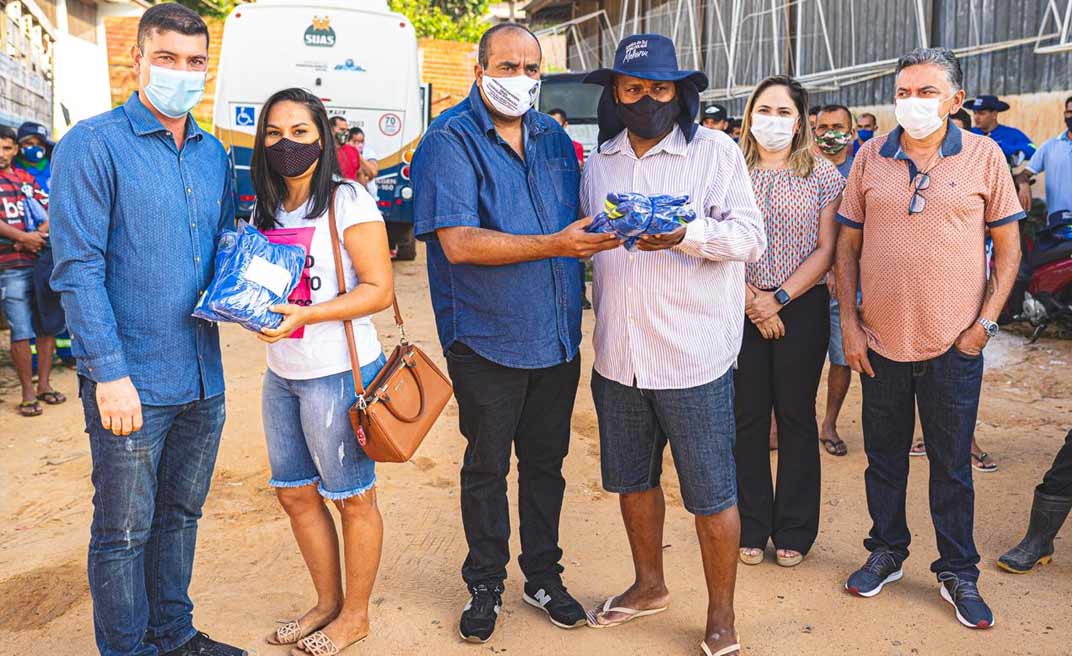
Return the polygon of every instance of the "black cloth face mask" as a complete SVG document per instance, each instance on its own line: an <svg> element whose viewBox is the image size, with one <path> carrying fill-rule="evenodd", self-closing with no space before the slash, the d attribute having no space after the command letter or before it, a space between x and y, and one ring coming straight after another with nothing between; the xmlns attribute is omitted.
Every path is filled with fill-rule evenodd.
<svg viewBox="0 0 1072 656"><path fill-rule="evenodd" d="M1066 127L1067 127L1068 131L1072 132L1072 117L1069 117L1065 118Z"/></svg>
<svg viewBox="0 0 1072 656"><path fill-rule="evenodd" d="M272 170L284 177L295 177L305 172L320 157L322 150L319 142L303 144L284 138L271 146L265 148L268 163Z"/></svg>
<svg viewBox="0 0 1072 656"><path fill-rule="evenodd" d="M645 96L638 101L630 104L617 103L615 109L617 117L626 127L631 132L642 138L651 139L662 136L669 132L681 113L680 105L677 98L667 102L656 101L649 96Z"/></svg>

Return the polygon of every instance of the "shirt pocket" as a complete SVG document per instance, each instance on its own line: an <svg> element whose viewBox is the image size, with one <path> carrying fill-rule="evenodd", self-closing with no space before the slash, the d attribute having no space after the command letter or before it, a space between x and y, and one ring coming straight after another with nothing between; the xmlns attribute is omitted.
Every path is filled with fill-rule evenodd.
<svg viewBox="0 0 1072 656"><path fill-rule="evenodd" d="M549 185L554 191L555 206L552 211L561 228L577 219L579 201L579 188L580 176L576 161L566 158L553 158L548 161L546 169L549 177Z"/></svg>

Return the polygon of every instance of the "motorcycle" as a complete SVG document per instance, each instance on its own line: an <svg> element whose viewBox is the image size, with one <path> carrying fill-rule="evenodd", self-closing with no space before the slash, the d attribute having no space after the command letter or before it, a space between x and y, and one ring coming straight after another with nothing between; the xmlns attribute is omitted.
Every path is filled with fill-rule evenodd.
<svg viewBox="0 0 1072 656"><path fill-rule="evenodd" d="M1046 227L1038 232L1033 239L1028 239L1023 257L1030 272L1030 278L1023 296L1021 312L1013 316L1014 320L1027 322L1034 328L1029 343L1035 343L1050 325L1057 325L1064 333L1072 332L1072 211L1063 210L1049 215Z"/></svg>

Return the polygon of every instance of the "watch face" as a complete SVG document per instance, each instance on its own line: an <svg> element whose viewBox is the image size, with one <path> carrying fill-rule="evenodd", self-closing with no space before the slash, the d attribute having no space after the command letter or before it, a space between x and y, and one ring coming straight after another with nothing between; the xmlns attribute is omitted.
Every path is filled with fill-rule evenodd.
<svg viewBox="0 0 1072 656"><path fill-rule="evenodd" d="M774 297L780 304L784 305L788 303L790 299L789 294L785 291L780 289L775 292Z"/></svg>

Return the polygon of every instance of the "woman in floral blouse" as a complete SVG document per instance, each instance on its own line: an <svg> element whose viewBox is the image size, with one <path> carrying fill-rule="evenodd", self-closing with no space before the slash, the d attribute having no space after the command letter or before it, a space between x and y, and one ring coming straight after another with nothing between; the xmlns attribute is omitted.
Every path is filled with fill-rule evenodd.
<svg viewBox="0 0 1072 656"><path fill-rule="evenodd" d="M808 93L792 78L775 75L759 84L747 104L741 142L759 208L763 212L768 243L767 251L757 263L746 265L746 325L735 378L737 432L736 455L741 519L740 559L747 564L760 564L769 539L775 544L778 564L788 567L799 564L811 547L818 533L820 500L820 462L815 403L829 337L829 295L825 282L833 260L837 232L835 218L845 180L825 158L814 156L812 135L807 123ZM778 424L777 486L772 484L768 445L772 408Z"/></svg>

